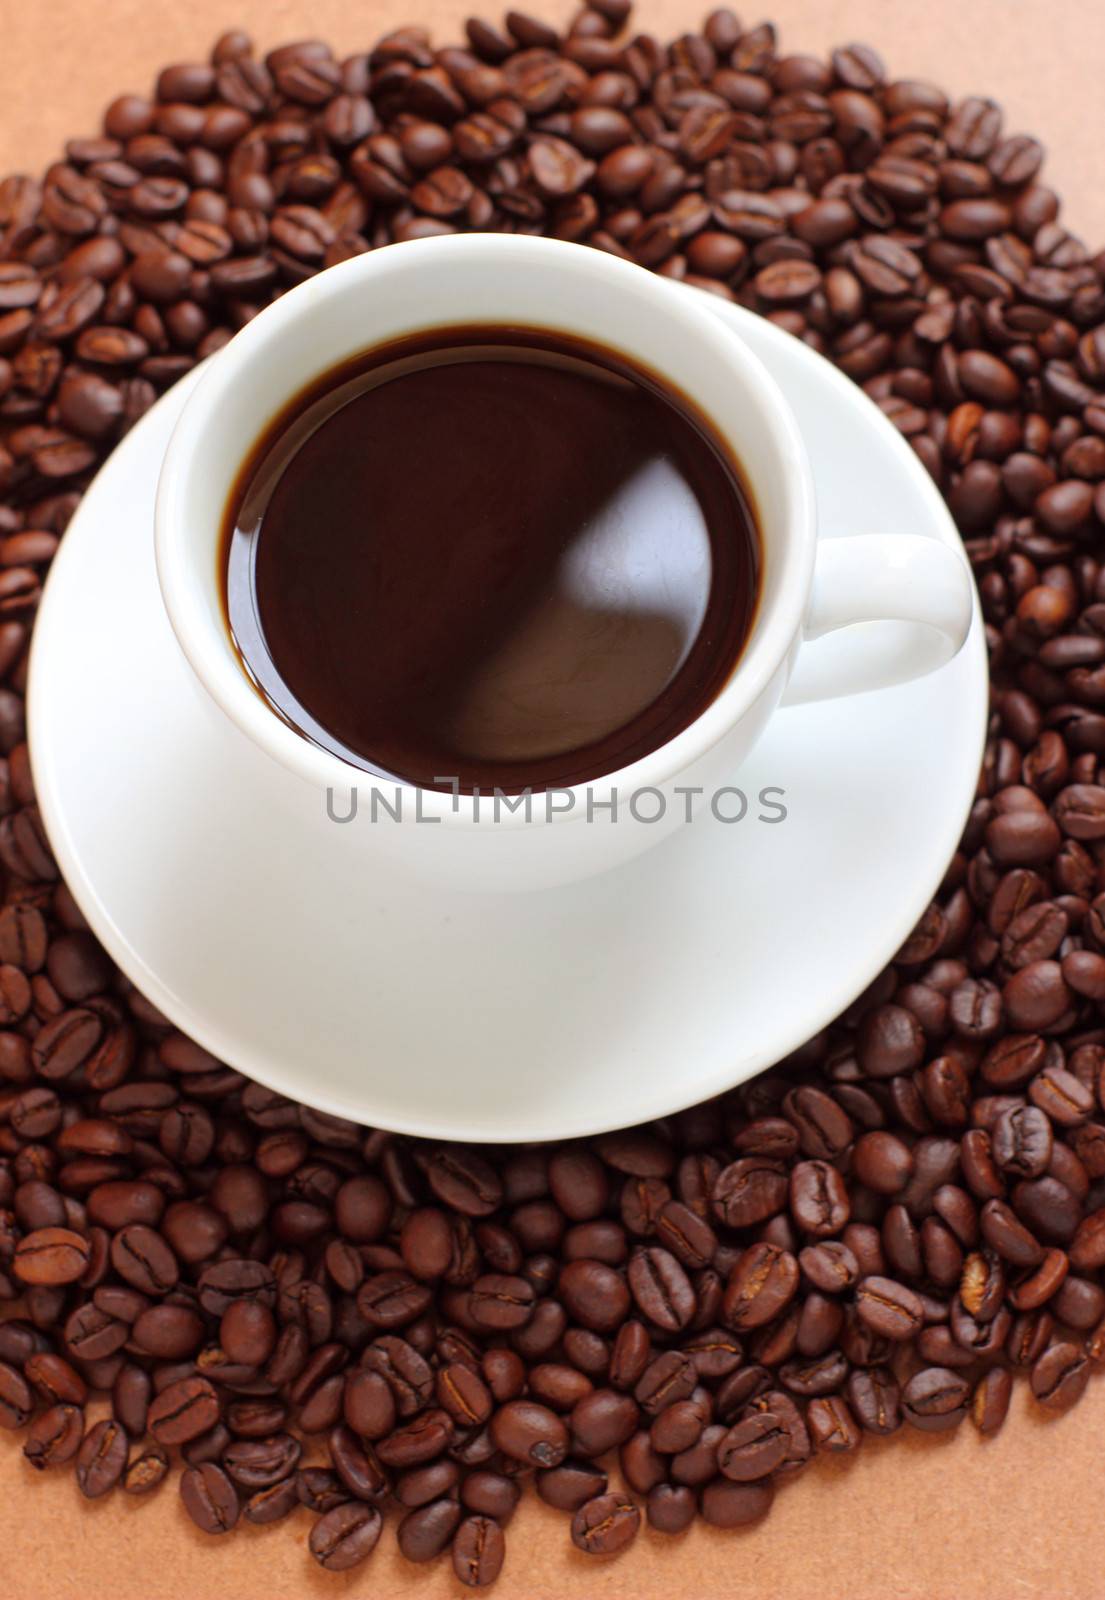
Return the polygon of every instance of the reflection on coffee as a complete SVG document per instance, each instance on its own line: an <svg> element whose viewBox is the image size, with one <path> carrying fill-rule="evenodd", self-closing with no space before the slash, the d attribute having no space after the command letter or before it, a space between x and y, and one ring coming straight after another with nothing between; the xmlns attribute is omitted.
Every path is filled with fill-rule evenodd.
<svg viewBox="0 0 1105 1600"><path fill-rule="evenodd" d="M228 508L224 567L229 628L246 669L275 710L303 735L368 771L423 787L516 791L577 784L621 768L667 742L705 710L727 680L749 634L757 599L760 553L755 520L735 463L690 401L613 351L541 329L466 326L437 330L387 346L330 373L279 415L250 456Z"/></svg>

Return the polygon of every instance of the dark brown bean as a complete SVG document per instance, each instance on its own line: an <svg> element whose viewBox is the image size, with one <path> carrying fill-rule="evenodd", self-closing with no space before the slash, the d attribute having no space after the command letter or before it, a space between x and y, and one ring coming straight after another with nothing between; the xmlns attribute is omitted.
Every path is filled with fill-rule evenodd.
<svg viewBox="0 0 1105 1600"><path fill-rule="evenodd" d="M876 1366L867 1369L852 1371L847 1382L847 1397L854 1414L866 1431L879 1435L893 1433L900 1425L900 1397L897 1383L889 1371Z"/></svg>
<svg viewBox="0 0 1105 1600"><path fill-rule="evenodd" d="M381 1513L374 1507L359 1501L350 1501L325 1511L311 1530L309 1545L311 1553L319 1564L330 1571L346 1571L367 1559L377 1545L382 1529Z"/></svg>
<svg viewBox="0 0 1105 1600"><path fill-rule="evenodd" d="M397 1531L397 1538L400 1550L408 1560L418 1563L432 1560L449 1547L462 1515L461 1507L453 1500L440 1499L408 1512L400 1521Z"/></svg>
<svg viewBox="0 0 1105 1600"><path fill-rule="evenodd" d="M745 1526L760 1520L770 1511L774 1496L774 1487L770 1482L738 1483L720 1478L706 1484L701 1496L701 1510L704 1521L718 1527L725 1528Z"/></svg>
<svg viewBox="0 0 1105 1600"><path fill-rule="evenodd" d="M606 1492L607 1476L599 1467L592 1464L566 1461L559 1467L537 1471L535 1480L538 1494L546 1503L560 1510L574 1511L588 1501Z"/></svg>
<svg viewBox="0 0 1105 1600"><path fill-rule="evenodd" d="M563 1420L546 1407L526 1400L513 1400L499 1408L491 1420L491 1435L496 1447L505 1455L532 1466L550 1468L558 1466L567 1453L569 1438L568 1430Z"/></svg>
<svg viewBox="0 0 1105 1600"><path fill-rule="evenodd" d="M31 1389L17 1368L6 1362L0 1361L0 1425L12 1429L24 1427L33 1412L34 1400Z"/></svg>
<svg viewBox="0 0 1105 1600"><path fill-rule="evenodd" d="M1073 1342L1059 1341L1045 1348L1033 1365L1030 1377L1033 1396L1041 1406L1054 1411L1065 1411L1080 1398L1087 1384L1091 1369L1084 1350Z"/></svg>
<svg viewBox="0 0 1105 1600"><path fill-rule="evenodd" d="M88 1239L63 1227L42 1227L27 1233L16 1247L13 1263L14 1274L24 1283L52 1286L73 1283L85 1273L90 1257L90 1247Z"/></svg>
<svg viewBox="0 0 1105 1600"><path fill-rule="evenodd" d="M78 1453L82 1442L84 1430L84 1416L79 1404L58 1404L39 1414L30 1428L23 1450L25 1458L37 1470L41 1471L50 1466L67 1464Z"/></svg>
<svg viewBox="0 0 1105 1600"><path fill-rule="evenodd" d="M221 1534L231 1531L238 1521L240 1506L238 1495L229 1477L212 1461L188 1468L182 1474L180 1486L181 1499L192 1521L206 1534Z"/></svg>
<svg viewBox="0 0 1105 1600"><path fill-rule="evenodd" d="M799 1280L798 1264L793 1255L770 1244L763 1243L753 1246L742 1255L730 1274L723 1303L725 1324L736 1330L743 1331L763 1326L779 1315L797 1292Z"/></svg>
<svg viewBox="0 0 1105 1600"><path fill-rule="evenodd" d="M725 1477L738 1482L750 1482L769 1476L786 1460L790 1443L788 1431L772 1411L757 1411L730 1429L719 1444L717 1459L719 1469Z"/></svg>
<svg viewBox="0 0 1105 1600"><path fill-rule="evenodd" d="M902 1409L906 1420L923 1431L947 1431L959 1425L967 1413L970 1390L969 1385L961 1375L944 1368L930 1367L922 1370L907 1382L902 1392Z"/></svg>
<svg viewBox="0 0 1105 1600"><path fill-rule="evenodd" d="M586 1502L576 1512L572 1521L571 1533L573 1544L587 1554L604 1556L620 1554L635 1540L640 1526L640 1511L634 1501L627 1496L615 1493L606 1493Z"/></svg>
<svg viewBox="0 0 1105 1600"><path fill-rule="evenodd" d="M127 1463L128 1440L124 1430L117 1422L105 1420L93 1425L85 1435L77 1455L76 1476L79 1489L86 1498L93 1499L102 1497L115 1487L122 1477Z"/></svg>
<svg viewBox="0 0 1105 1600"><path fill-rule="evenodd" d="M505 1542L501 1529L495 1520L486 1516L469 1516L460 1523L453 1538L452 1552L454 1573L465 1587L487 1587L494 1583L502 1568L505 1552Z"/></svg>
<svg viewBox="0 0 1105 1600"><path fill-rule="evenodd" d="M689 1323L695 1312L697 1303L694 1291L684 1269L674 1255L659 1246L635 1250L629 1264L628 1280L631 1293L645 1318L668 1333L678 1332Z"/></svg>
<svg viewBox="0 0 1105 1600"><path fill-rule="evenodd" d="M183 1444L205 1432L217 1422L220 1412L218 1395L212 1384L202 1377L188 1377L167 1385L149 1407L149 1426L157 1441L167 1445Z"/></svg>
<svg viewBox="0 0 1105 1600"><path fill-rule="evenodd" d="M892 1340L899 1341L912 1337L919 1331L924 1319L924 1307L918 1295L904 1285L885 1277L873 1276L862 1280L856 1291L856 1305L860 1317L876 1334Z"/></svg>

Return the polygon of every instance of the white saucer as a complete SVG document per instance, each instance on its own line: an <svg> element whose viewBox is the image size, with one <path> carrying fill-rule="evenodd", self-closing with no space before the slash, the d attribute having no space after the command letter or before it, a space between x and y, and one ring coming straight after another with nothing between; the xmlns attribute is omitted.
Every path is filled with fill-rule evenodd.
<svg viewBox="0 0 1105 1600"><path fill-rule="evenodd" d="M388 872L354 869L350 831L324 819L314 789L266 766L267 809L250 803L263 755L225 723L192 678L163 611L154 568L152 513L157 470L192 379L177 385L118 447L84 499L53 565L35 632L29 710L37 795L59 864L88 921L117 963L174 1022L226 1062L277 1091L363 1123L435 1138L512 1142L581 1135L663 1115L728 1088L785 1055L842 1011L892 956L928 903L956 846L975 788L987 714L986 654L979 616L958 659L920 682L779 712L738 779L750 811L736 826L703 819L629 865L581 884L533 895L444 895ZM911 451L861 391L793 338L749 313L709 300L771 367L809 440L824 533L902 532L958 541L942 500ZM785 790L786 821L757 823L755 795L767 785ZM310 819L297 855L285 849L287 816Z"/></svg>

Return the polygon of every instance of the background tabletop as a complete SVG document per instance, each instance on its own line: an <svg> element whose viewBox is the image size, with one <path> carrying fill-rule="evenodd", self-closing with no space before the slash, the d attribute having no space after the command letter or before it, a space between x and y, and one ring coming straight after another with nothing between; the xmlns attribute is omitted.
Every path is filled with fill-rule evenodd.
<svg viewBox="0 0 1105 1600"><path fill-rule="evenodd" d="M1105 1522L1100 1513L1101 1438L1105 1435L1105 1380L1096 1380L1074 1413L1045 1421L1019 1386L1009 1423L998 1438L983 1443L968 1425L953 1436L902 1435L884 1444L868 1442L853 1460L822 1460L781 1493L767 1522L750 1530L725 1534L701 1525L675 1541L644 1531L629 1557L605 1566L571 1548L566 1519L527 1498L508 1530L506 1562L496 1600L711 1599L748 1594L767 1600L1105 1600ZM206 1538L188 1521L173 1486L146 1503L117 1495L97 1504L81 1501L71 1473L31 1474L15 1437L0 1438L0 1594L8 1600L337 1600L349 1594L460 1600L448 1560L417 1569L400 1560L390 1531L366 1566L341 1575L322 1572L306 1552L309 1518L298 1516L271 1530L245 1526L224 1541ZM1095 247L1105 241L1105 185L1101 181L1105 14L1080 0L777 0L770 8L785 51L822 52L831 46L863 39L880 50L892 75L931 78L955 95L984 91L1005 104L1008 130L1034 132L1050 149L1044 176L1064 197L1063 220ZM187 0L52 0L49 5L0 0L0 173L39 170L58 156L65 137L98 131L100 110L120 91L148 91L158 68L172 61L201 58L224 28L244 25L263 47L315 35L347 54L404 21L430 24L438 43L458 43L466 7L444 0ZM703 13L691 0L639 0L634 22L666 38L697 26ZM530 8L556 21L575 10L573 0L530 0Z"/></svg>

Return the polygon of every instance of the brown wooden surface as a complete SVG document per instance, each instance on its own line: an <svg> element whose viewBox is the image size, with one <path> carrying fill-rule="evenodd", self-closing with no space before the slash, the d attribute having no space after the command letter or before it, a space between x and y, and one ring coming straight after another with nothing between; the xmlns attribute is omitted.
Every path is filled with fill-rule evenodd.
<svg viewBox="0 0 1105 1600"><path fill-rule="evenodd" d="M864 1448L853 1462L820 1462L780 1495L769 1521L755 1530L725 1535L703 1527L676 1541L644 1533L629 1557L605 1566L571 1549L565 1519L527 1500L511 1526L498 1600L727 1599L746 1595L765 1600L1105 1600L1105 1531L1100 1498L1105 1381L1098 1379L1074 1414L1044 1421L1020 1390L1009 1425L998 1439L983 1444L968 1426L955 1439L911 1436ZM415 1569L399 1560L390 1531L369 1564L346 1575L323 1574L306 1553L308 1517L218 1540L205 1538L187 1521L172 1487L145 1504L116 1496L101 1504L82 1503L70 1474L32 1475L12 1438L0 1437L0 1600L339 1600L346 1595L453 1600L463 1593L446 1562ZM1090 0L779 0L772 9L786 50L813 52L861 38L878 46L894 75L931 77L956 94L982 90L1004 101L1008 130L1036 132L1052 151L1045 175L1067 199L1063 218L1092 244L1105 243L1105 195L1100 156L1105 130L1105 13ZM0 0L0 172L37 170L57 155L65 136L96 131L102 105L123 90L147 90L159 65L202 55L223 27L243 24L266 46L313 34L349 52L402 21L426 20L440 42L455 42L464 10L444 0L392 0L179 0ZM667 36L695 26L701 14L688 0L647 0L637 10L637 24ZM566 17L571 0L530 1L551 18Z"/></svg>

